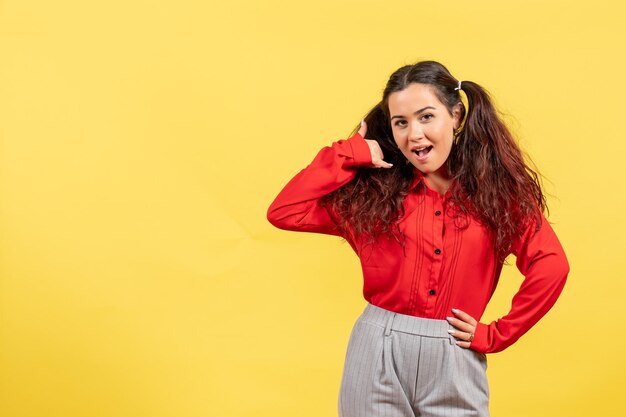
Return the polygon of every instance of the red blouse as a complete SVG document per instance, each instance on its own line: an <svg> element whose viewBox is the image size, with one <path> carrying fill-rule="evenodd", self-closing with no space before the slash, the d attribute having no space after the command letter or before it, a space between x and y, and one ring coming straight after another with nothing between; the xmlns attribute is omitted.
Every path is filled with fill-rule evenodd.
<svg viewBox="0 0 626 417"><path fill-rule="evenodd" d="M363 296L371 304L399 313L428 318L443 319L452 315L451 308L463 310L479 321L498 283L502 264L495 259L493 246L486 228L472 218L467 228L456 227L452 216L444 210L443 197L428 187L420 171L415 168L416 176L403 203L404 215L398 222L406 237L405 251L393 238L381 238L376 245L360 249L358 242L343 234L329 211L318 204L319 198L337 189L355 177L358 168L371 165L370 149L363 137L358 132L350 138L339 140L321 149L313 161L290 180L271 204L267 212L267 220L276 227L287 230L330 234L344 237L360 258L363 272ZM538 321L553 305L563 289L570 268L561 244L543 215L541 229L534 235L534 223L529 224L524 233L514 243L511 251L516 257L516 267L526 277L513 299L510 313L488 324L478 323L470 348L485 353L501 351L516 341Z"/></svg>

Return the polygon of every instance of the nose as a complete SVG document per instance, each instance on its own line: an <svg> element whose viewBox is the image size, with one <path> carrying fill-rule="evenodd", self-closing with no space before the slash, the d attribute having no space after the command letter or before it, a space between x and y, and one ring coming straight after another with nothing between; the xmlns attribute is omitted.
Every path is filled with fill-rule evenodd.
<svg viewBox="0 0 626 417"><path fill-rule="evenodd" d="M410 124L409 136L409 140L416 140L424 138L423 129L420 123L416 121L415 121Z"/></svg>

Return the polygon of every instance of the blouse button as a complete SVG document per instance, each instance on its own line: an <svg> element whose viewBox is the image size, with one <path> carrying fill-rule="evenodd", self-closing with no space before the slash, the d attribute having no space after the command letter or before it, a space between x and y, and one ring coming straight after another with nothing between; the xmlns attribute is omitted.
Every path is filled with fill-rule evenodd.
<svg viewBox="0 0 626 417"><path fill-rule="evenodd" d="M436 253L434 254L438 254L437 255L441 253L441 250L437 248L434 252Z"/></svg>
<svg viewBox="0 0 626 417"><path fill-rule="evenodd" d="M435 215L438 216L441 214L441 211L437 210L436 212L435 210Z"/></svg>
<svg viewBox="0 0 626 417"><path fill-rule="evenodd" d="M432 288L429 292L430 295L435 295L436 293L437 292L433 289Z"/></svg>

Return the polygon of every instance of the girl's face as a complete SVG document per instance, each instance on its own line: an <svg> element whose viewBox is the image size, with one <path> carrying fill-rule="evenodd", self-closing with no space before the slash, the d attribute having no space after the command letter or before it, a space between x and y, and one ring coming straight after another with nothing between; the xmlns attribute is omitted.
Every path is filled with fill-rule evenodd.
<svg viewBox="0 0 626 417"><path fill-rule="evenodd" d="M460 103L454 107L452 117L445 106L432 91L434 87L419 83L411 83L406 89L388 95L388 103L394 139L398 147L409 161L427 177L434 175L443 178L447 178L446 162L451 150L455 130L460 126Z"/></svg>

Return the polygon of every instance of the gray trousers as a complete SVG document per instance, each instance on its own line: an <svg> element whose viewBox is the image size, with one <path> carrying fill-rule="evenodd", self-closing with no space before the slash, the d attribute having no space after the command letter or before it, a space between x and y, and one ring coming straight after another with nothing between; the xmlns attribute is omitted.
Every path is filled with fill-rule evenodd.
<svg viewBox="0 0 626 417"><path fill-rule="evenodd" d="M486 355L475 351L457 346L454 338L447 331L453 328L446 320L427 319L392 312L368 303L354 325L349 339L340 388L338 404L340 417L437 417L470 416L489 417L489 391L486 373L487 365Z"/></svg>

